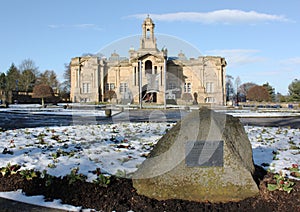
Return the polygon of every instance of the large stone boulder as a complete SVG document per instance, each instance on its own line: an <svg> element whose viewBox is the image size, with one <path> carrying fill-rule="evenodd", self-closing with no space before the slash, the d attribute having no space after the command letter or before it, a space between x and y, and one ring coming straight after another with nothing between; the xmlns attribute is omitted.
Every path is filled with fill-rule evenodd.
<svg viewBox="0 0 300 212"><path fill-rule="evenodd" d="M179 122L164 136L159 141L151 152L149 156L141 165L133 177L133 185L139 194L160 200L173 199L180 199L203 202L207 201L212 202L220 202L237 201L257 195L259 192L258 188L252 176L255 170L252 155L252 148L244 129L238 119L231 116L215 112L204 107L203 109L192 112Z"/></svg>

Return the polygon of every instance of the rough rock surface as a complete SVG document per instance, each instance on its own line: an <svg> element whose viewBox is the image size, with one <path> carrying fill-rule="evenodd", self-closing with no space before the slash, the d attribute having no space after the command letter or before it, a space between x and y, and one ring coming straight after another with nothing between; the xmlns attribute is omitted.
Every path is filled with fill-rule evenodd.
<svg viewBox="0 0 300 212"><path fill-rule="evenodd" d="M206 108L203 108L198 111L194 111L179 122L164 136L160 140L151 152L150 155L139 168L133 177L133 185L139 194L160 200L173 199L179 199L203 202L225 202L242 200L259 194L258 188L252 176L255 170L253 162L251 145L243 127L237 118L227 115L215 112ZM187 161L187 157L193 148L193 143L202 142L202 150L196 150L199 154L199 161L196 160L194 165ZM213 161L217 160L217 166ZM220 145L218 149L215 144Z"/></svg>

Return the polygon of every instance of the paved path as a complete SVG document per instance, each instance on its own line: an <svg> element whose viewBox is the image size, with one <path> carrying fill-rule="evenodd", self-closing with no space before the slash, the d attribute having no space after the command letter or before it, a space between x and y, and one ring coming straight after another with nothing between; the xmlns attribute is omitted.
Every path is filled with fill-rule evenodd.
<svg viewBox="0 0 300 212"><path fill-rule="evenodd" d="M300 128L300 116L295 116L293 117L278 117L260 118L240 118L240 121L245 125L261 126L278 127L283 127Z"/></svg>
<svg viewBox="0 0 300 212"><path fill-rule="evenodd" d="M171 110L126 110L119 114L109 118L105 117L85 116L75 115L44 115L28 113L8 112L0 112L0 127L4 129L13 129L31 127L56 126L67 126L79 124L102 124L124 122L131 122L166 121L171 121L175 122L179 120L189 112L182 110L177 110L173 109Z"/></svg>
<svg viewBox="0 0 300 212"><path fill-rule="evenodd" d="M184 110L175 109L163 110L148 110L126 110L123 112L110 118L102 117L72 115L74 116L66 115L42 115L26 113L4 112L0 112L0 127L4 129L12 129L30 127L57 126L66 126L80 124L102 124L122 122L139 122L166 121L175 122L179 120L185 116L188 112ZM293 128L300 128L300 116L294 116L296 117L264 118L240 118L241 122L246 125L267 126L289 126Z"/></svg>

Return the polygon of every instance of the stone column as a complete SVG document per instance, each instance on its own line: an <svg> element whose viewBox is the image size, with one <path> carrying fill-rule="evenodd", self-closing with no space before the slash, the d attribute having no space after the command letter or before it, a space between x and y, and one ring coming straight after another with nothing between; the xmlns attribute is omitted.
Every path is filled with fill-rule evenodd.
<svg viewBox="0 0 300 212"><path fill-rule="evenodd" d="M101 100L103 103L104 99L104 75L105 69L104 71L104 66L100 66L100 83L101 88L100 90Z"/></svg>
<svg viewBox="0 0 300 212"><path fill-rule="evenodd" d="M77 80L78 84L77 82L77 87L80 89L81 86L80 85L81 82L80 77L81 70L81 66L79 63L77 76Z"/></svg>

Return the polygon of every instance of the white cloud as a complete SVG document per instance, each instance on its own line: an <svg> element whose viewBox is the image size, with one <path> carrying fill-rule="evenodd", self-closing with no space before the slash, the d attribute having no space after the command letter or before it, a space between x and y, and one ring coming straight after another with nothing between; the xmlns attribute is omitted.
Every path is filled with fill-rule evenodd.
<svg viewBox="0 0 300 212"><path fill-rule="evenodd" d="M225 58L228 64L228 66L234 67L235 66L239 66L249 64L257 63L265 61L267 59L262 57L256 56L256 54L260 52L259 50L251 49L225 49L221 50L211 50L206 52L210 55L213 55L220 56Z"/></svg>
<svg viewBox="0 0 300 212"><path fill-rule="evenodd" d="M198 22L204 24L253 24L262 23L277 22L281 22L292 21L281 15L276 15L261 13L255 11L251 11L233 10L226 9L222 10L218 10L210 12L179 12L175 13L157 14L149 14L150 16L152 19L160 21L181 21ZM131 17L140 19L144 19L148 14L135 14L128 17Z"/></svg>
<svg viewBox="0 0 300 212"><path fill-rule="evenodd" d="M258 53L259 51L260 50L252 49L222 49L218 50L212 50L208 51L208 52L216 54L216 53L219 54L233 55L240 54L249 54Z"/></svg>
<svg viewBox="0 0 300 212"><path fill-rule="evenodd" d="M101 28L94 24L75 24L71 25L59 24L51 24L53 25L48 25L48 27L55 29L68 29L72 28L75 29L89 29L98 30L102 30Z"/></svg>
<svg viewBox="0 0 300 212"><path fill-rule="evenodd" d="M282 72L282 70L271 70L269 71L263 71L255 72L255 75L258 76L276 76L284 74Z"/></svg>
<svg viewBox="0 0 300 212"><path fill-rule="evenodd" d="M280 61L281 64L286 65L300 65L300 57L292 57L294 58L290 58Z"/></svg>

